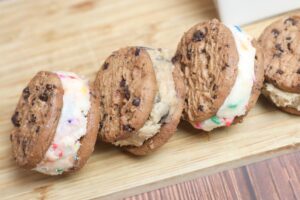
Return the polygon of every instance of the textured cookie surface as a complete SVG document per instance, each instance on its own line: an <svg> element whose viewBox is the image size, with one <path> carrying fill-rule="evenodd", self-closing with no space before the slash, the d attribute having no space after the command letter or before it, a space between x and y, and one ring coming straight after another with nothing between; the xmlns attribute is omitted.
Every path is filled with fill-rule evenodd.
<svg viewBox="0 0 300 200"><path fill-rule="evenodd" d="M100 109L100 123L99 132L101 139L107 142L114 142L119 139L123 139L128 137L142 127L149 116L152 108L157 90L156 79L151 60L145 49L133 47L127 47L119 50L113 53L104 63L97 75L95 82L95 88L99 91Z"/></svg>
<svg viewBox="0 0 300 200"><path fill-rule="evenodd" d="M176 110L162 126L159 133L158 133L153 137L147 140L142 146L138 147L134 147L132 146L126 147L126 150L136 155L145 155L156 150L158 148L167 142L175 132L179 123L182 112L184 106L185 90L184 82L180 69L176 66L173 71L173 77L175 85L175 89L177 94L177 101Z"/></svg>
<svg viewBox="0 0 300 200"><path fill-rule="evenodd" d="M185 104L184 118L191 122L203 121L209 118L215 114L223 103L228 95L235 81L237 74L238 54L235 42L231 31L217 20L215 19L210 21L198 24L185 33L180 42L175 56L172 61L180 67L184 75L187 94Z"/></svg>
<svg viewBox="0 0 300 200"><path fill-rule="evenodd" d="M42 160L54 137L61 112L63 101L63 91L61 82L56 74L49 72L39 72L30 82L26 88L24 89L12 118L11 118L14 128L11 134L11 139L14 157L19 165L25 168L33 168Z"/></svg>
<svg viewBox="0 0 300 200"><path fill-rule="evenodd" d="M292 16L285 18L281 19L273 23L265 29L259 39L259 43L260 43L263 49L265 58L264 64L265 72L265 77L267 81L273 84L280 89L284 90L289 92L300 93L300 29L300 16Z"/></svg>

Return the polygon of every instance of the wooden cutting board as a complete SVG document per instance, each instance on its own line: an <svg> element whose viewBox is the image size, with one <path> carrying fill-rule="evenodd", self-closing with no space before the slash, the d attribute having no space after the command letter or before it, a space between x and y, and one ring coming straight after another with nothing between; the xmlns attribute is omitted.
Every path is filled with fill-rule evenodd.
<svg viewBox="0 0 300 200"><path fill-rule="evenodd" d="M259 160L285 152L298 150L300 146L300 118L283 113L275 109L264 100L260 99L259 103L249 114L244 123L227 129L220 129L209 134L200 133L184 123L180 124L177 134L165 146L155 153L149 156L141 158L133 157L110 146L99 142L93 155L86 166L78 173L71 176L49 177L34 172L21 170L16 166L11 156L9 133L12 127L10 119L18 98L23 88L33 75L40 70L70 70L93 79L102 62L112 51L124 46L133 45L138 45L167 48L174 50L183 32L194 24L217 16L213 3L209 0L101 0L94 1L62 0L42 0L38 1L24 0L0 0L0 104L0 183L1 199L87 199L100 197L109 199L122 197L192 178L198 175L203 175L236 166ZM256 36L274 19L269 19L243 28Z"/></svg>

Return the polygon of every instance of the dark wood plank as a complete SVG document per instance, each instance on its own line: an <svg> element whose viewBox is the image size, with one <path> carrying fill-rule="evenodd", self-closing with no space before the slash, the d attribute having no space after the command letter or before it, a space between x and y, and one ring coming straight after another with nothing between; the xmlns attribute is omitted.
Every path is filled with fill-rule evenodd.
<svg viewBox="0 0 300 200"><path fill-rule="evenodd" d="M197 178L193 180L169 186L153 191L126 198L126 200L173 200L192 199L227 200L237 199L240 200L251 200L255 199L264 200L273 200L278 199L295 200L300 199L300 152L293 153L284 155L264 161L233 169L207 176Z"/></svg>

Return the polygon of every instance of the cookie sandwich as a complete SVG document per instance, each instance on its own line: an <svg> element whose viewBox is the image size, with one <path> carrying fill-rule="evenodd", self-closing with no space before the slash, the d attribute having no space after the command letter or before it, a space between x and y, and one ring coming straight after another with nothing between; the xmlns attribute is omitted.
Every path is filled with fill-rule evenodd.
<svg viewBox="0 0 300 200"><path fill-rule="evenodd" d="M97 136L99 120L99 112L95 95L87 80L83 79L74 73L66 72L49 72L43 71L36 74L23 91L11 120L14 126L10 136L14 158L19 166L27 169L31 169L49 175L58 175L67 172L72 172L78 170L83 167L93 151Z"/></svg>
<svg viewBox="0 0 300 200"><path fill-rule="evenodd" d="M218 20L214 19L196 25L187 31L183 36L178 46L174 61L175 65L179 67L183 71L187 94L185 100L185 105L183 114L183 118L192 124L195 128L210 131L219 127L229 126L242 120L257 101L263 81L263 74L262 55L252 38L244 32L237 26L228 26L221 23Z"/></svg>
<svg viewBox="0 0 300 200"><path fill-rule="evenodd" d="M263 50L265 59L264 61L265 75L265 81L263 89L263 94L276 106L282 110L291 114L300 115L300 16L289 16L291 17L286 17L274 22L265 29L259 38L259 42Z"/></svg>
<svg viewBox="0 0 300 200"><path fill-rule="evenodd" d="M172 64L171 60L172 56L166 50L141 47L127 47L114 52L108 57L99 71L96 77L95 84L95 88L99 94L100 106L100 119L99 136L104 141L123 148L128 151L136 155L144 155L153 151L164 144L174 133L180 120L184 99L184 83L179 69Z"/></svg>

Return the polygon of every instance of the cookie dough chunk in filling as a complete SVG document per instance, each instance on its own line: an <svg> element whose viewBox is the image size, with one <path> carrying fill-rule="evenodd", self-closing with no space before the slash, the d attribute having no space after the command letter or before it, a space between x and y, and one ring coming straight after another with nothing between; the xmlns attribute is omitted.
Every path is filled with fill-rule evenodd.
<svg viewBox="0 0 300 200"><path fill-rule="evenodd" d="M46 153L43 160L40 162L34 170L47 174L52 175L57 175L70 170L78 159L77 153L81 145L80 140L83 136L84 137L87 131L87 116L89 112L91 106L90 99L90 93L89 88L88 81L82 79L74 73L64 72L56 72L60 79L61 80L64 92L63 99L63 106L61 114L54 138L52 143Z"/></svg>
<svg viewBox="0 0 300 200"><path fill-rule="evenodd" d="M251 97L252 89L255 79L255 59L256 49L252 45L251 41L252 41L251 37L244 32L237 26L228 26L232 33L234 37L237 48L239 54L238 71L237 77L232 89L229 95L225 100L223 104L215 115L209 119L202 122L198 122L194 124L194 128L201 129L206 131L210 131L215 128L225 126L230 126L235 118L242 115L246 114L247 110L247 106Z"/></svg>
<svg viewBox="0 0 300 200"><path fill-rule="evenodd" d="M145 48L150 57L151 58L155 73L158 86L158 90L153 107L148 120L146 121L144 125L138 132L134 133L128 138L124 140L120 140L114 143L115 145L122 146L142 146L144 142L148 139L152 137L159 132L161 127L164 123L168 123L168 121L175 111L179 101L176 94L174 81L173 78L173 71L174 67L171 61L172 57L167 50Z"/></svg>
<svg viewBox="0 0 300 200"><path fill-rule="evenodd" d="M292 93L283 91L284 90L279 89L273 85L269 83L266 83L262 91L262 92L265 96L269 97L276 106L284 108L286 107L293 108L299 111L300 111L300 94L296 93Z"/></svg>

